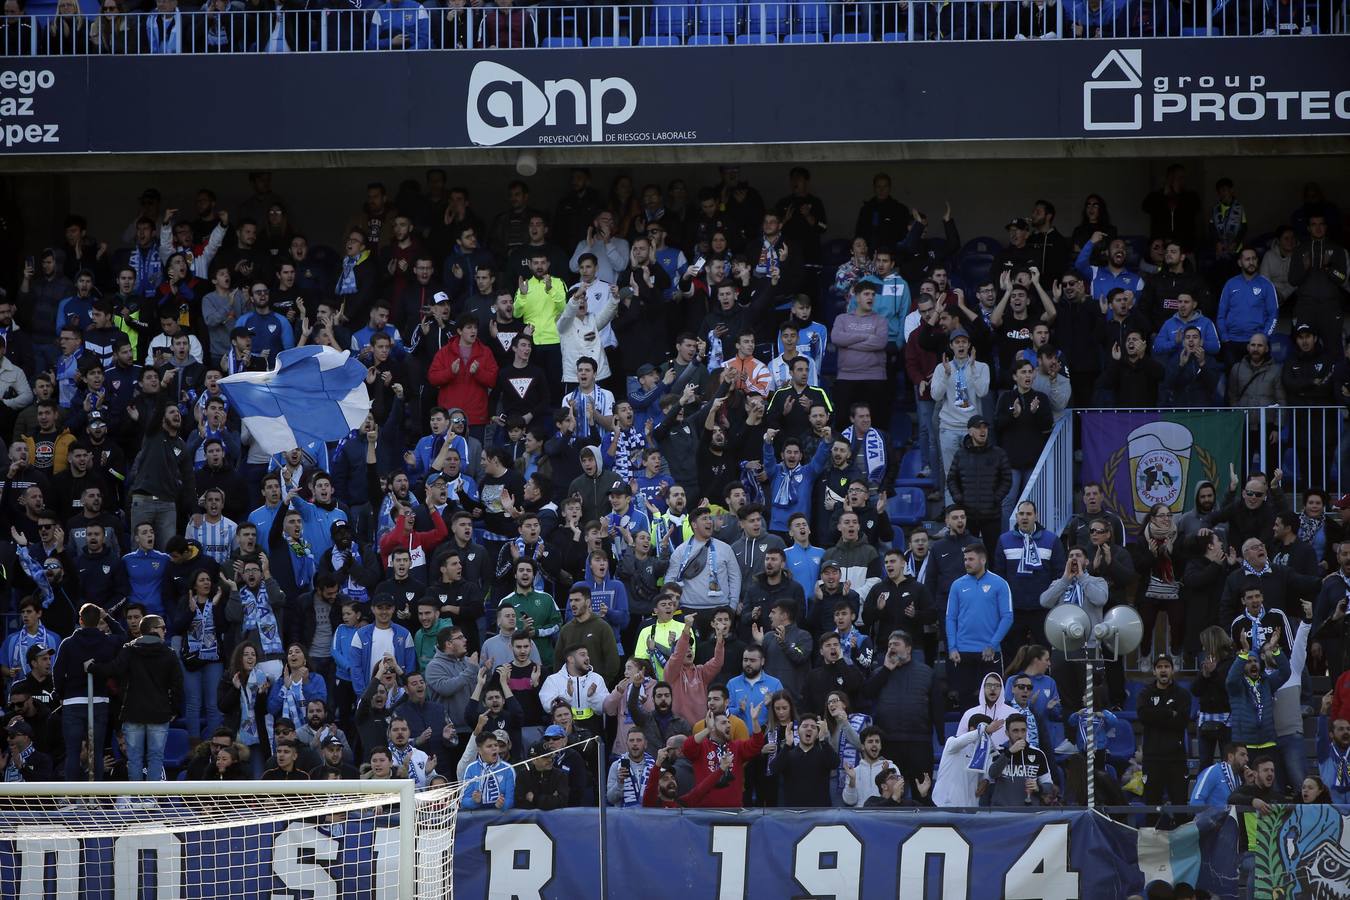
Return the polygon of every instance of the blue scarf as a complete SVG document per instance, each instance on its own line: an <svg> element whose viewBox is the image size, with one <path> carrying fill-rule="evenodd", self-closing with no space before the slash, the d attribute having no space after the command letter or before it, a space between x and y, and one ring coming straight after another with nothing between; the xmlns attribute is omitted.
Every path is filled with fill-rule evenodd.
<svg viewBox="0 0 1350 900"><path fill-rule="evenodd" d="M527 549L523 537L516 536L511 542L517 549L517 559L527 559L534 561L544 544L542 539L538 540L533 546ZM541 564L535 566L536 575L534 585L536 591L544 592L544 581Z"/></svg>
<svg viewBox="0 0 1350 900"><path fill-rule="evenodd" d="M83 346L70 356L59 356L55 364L55 371L59 393L59 405L68 410L72 405L76 390L76 379L79 367L78 361L83 352Z"/></svg>
<svg viewBox="0 0 1350 900"><path fill-rule="evenodd" d="M1243 564L1243 570L1248 576L1259 577L1272 574L1272 570L1268 561L1259 572L1248 562L1244 559Z"/></svg>
<svg viewBox="0 0 1350 900"><path fill-rule="evenodd" d="M502 794L500 785L496 773L505 763L499 762L490 766L480 760L481 771L480 782L481 807L491 807L495 805L496 801Z"/></svg>
<svg viewBox="0 0 1350 900"><path fill-rule="evenodd" d="M25 574L36 584L41 599L43 609L49 608L54 598L54 593L46 576L44 566L32 558L30 547L20 545L17 549L17 555Z"/></svg>
<svg viewBox="0 0 1350 900"><path fill-rule="evenodd" d="M970 395L967 378L967 369L970 365L968 360L963 361L953 360L953 383L955 394L955 405L960 408L969 408L973 406L973 400Z"/></svg>
<svg viewBox="0 0 1350 900"><path fill-rule="evenodd" d="M970 770L983 772L988 767L991 739L983 723L977 727L979 735L975 749L967 768Z"/></svg>
<svg viewBox="0 0 1350 900"><path fill-rule="evenodd" d="M616 430L616 449L613 466L616 473L625 481L632 480L635 462L634 455L646 447L645 435L633 426L623 430Z"/></svg>
<svg viewBox="0 0 1350 900"><path fill-rule="evenodd" d="M791 469L783 462L774 481L774 488L773 505L780 507L787 507L792 503L791 489L792 478L803 469L801 463Z"/></svg>
<svg viewBox="0 0 1350 900"><path fill-rule="evenodd" d="M11 783L24 781L21 770L35 751L37 747L31 743L23 750L19 752L17 760L12 755L10 761L5 770L4 781Z"/></svg>
<svg viewBox="0 0 1350 900"><path fill-rule="evenodd" d="M30 670L27 654L28 648L33 646L54 647L60 642L45 626L39 622L36 634L29 634L26 629L20 629L17 634L10 662L9 668L20 670L25 677L29 674Z"/></svg>
<svg viewBox="0 0 1350 900"><path fill-rule="evenodd" d="M354 541L346 552L334 545L330 551L330 562L335 572L340 572L350 558L354 567L360 565L362 561L359 546ZM355 580L349 573L344 584L342 590L350 599L359 601L364 603L369 599L369 593L366 587Z"/></svg>
<svg viewBox="0 0 1350 900"><path fill-rule="evenodd" d="M740 466L740 481L746 493L746 503L763 504L765 499L763 487L749 467L749 461L741 461Z"/></svg>
<svg viewBox="0 0 1350 900"><path fill-rule="evenodd" d="M243 633L257 632L263 656L281 655L284 651L277 621L269 602L265 583L260 583L256 592L246 587L240 589L240 600L245 609Z"/></svg>
<svg viewBox="0 0 1350 900"><path fill-rule="evenodd" d="M1350 789L1350 746L1344 751L1339 751L1334 743L1329 743L1330 759L1334 762L1333 787L1342 790Z"/></svg>
<svg viewBox="0 0 1350 900"><path fill-rule="evenodd" d="M1262 637L1261 620L1264 616L1265 611L1263 606L1259 615L1254 616L1248 612L1244 608L1242 613L1249 625L1250 649L1251 653L1259 656L1262 644Z"/></svg>
<svg viewBox="0 0 1350 900"><path fill-rule="evenodd" d="M643 760L639 763L634 763L631 757L626 755L619 760L618 764L627 768L629 777L622 780L623 788L622 808L632 808L641 806L641 800L651 773L655 765L654 757L644 752Z"/></svg>
<svg viewBox="0 0 1350 900"><path fill-rule="evenodd" d="M260 667L255 666L244 681L240 689L241 697L241 710L240 727L238 735L240 742L246 746L254 747L260 744L255 706L259 688L265 683L266 676ZM271 742L270 715L267 720L269 745Z"/></svg>
<svg viewBox="0 0 1350 900"><path fill-rule="evenodd" d="M1066 590L1062 602L1070 603L1081 608L1084 604L1084 596L1082 588L1076 577L1070 581L1070 585Z"/></svg>
<svg viewBox="0 0 1350 900"><path fill-rule="evenodd" d="M189 651L203 661L216 662L220 660L219 648L215 631L215 622L213 614L214 601L208 600L202 604L194 615L187 637Z"/></svg>
<svg viewBox="0 0 1350 900"><path fill-rule="evenodd" d="M1032 533L1021 533L1023 544L1022 557L1018 564L1017 573L1021 575L1028 575L1038 571L1043 567L1039 552L1039 549L1034 540L1034 532Z"/></svg>
<svg viewBox="0 0 1350 900"><path fill-rule="evenodd" d="M293 542L288 539L287 544L290 551L292 568L297 588L309 588L312 584L316 569L315 561L309 543L302 538L298 541Z"/></svg>
<svg viewBox="0 0 1350 900"><path fill-rule="evenodd" d="M354 294L357 292L357 280L354 271L358 261L356 257L345 256L342 261L342 267L336 291L338 296Z"/></svg>
<svg viewBox="0 0 1350 900"><path fill-rule="evenodd" d="M294 682L287 687L283 679L280 689L282 699L283 717L290 719L294 723L302 723L304 719L305 701L303 682Z"/></svg>
<svg viewBox="0 0 1350 900"><path fill-rule="evenodd" d="M214 430L203 421L199 434L200 438L194 457L194 469L201 469L205 466L204 447L206 442L213 438L219 439L223 447L228 447L226 440L228 429Z"/></svg>
<svg viewBox="0 0 1350 900"><path fill-rule="evenodd" d="M880 481L886 466L886 448L884 438L876 428L871 428L856 442L852 425L843 430L841 437L845 438L854 448L855 458L860 456L864 463L864 473L871 481Z"/></svg>

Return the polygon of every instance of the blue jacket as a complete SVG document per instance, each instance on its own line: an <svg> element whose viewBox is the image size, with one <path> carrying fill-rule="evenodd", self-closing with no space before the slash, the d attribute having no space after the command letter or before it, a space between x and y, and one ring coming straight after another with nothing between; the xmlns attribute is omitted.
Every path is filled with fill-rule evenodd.
<svg viewBox="0 0 1350 900"><path fill-rule="evenodd" d="M351 679L354 690L358 697L363 693L369 681L373 664L373 633L376 627L374 623L363 625L356 633L351 661ZM406 674L417 671L417 659L415 645L411 634L405 627L392 622L390 626L393 631L393 644L396 661Z"/></svg>
<svg viewBox="0 0 1350 900"><path fill-rule="evenodd" d="M1191 793L1190 800L1191 805L1203 805L1221 809L1228 807L1228 800L1232 792L1242 785L1242 778L1232 778L1231 770L1226 762L1221 761L1204 769L1197 779Z"/></svg>
<svg viewBox="0 0 1350 900"><path fill-rule="evenodd" d="M1191 321L1183 321L1176 313L1162 324L1153 344L1154 356L1167 357L1178 353L1181 346L1178 337L1182 330L1191 326L1199 327L1202 335L1202 345L1206 353L1217 357L1221 348L1217 328L1208 317L1198 314Z"/></svg>
<svg viewBox="0 0 1350 900"><path fill-rule="evenodd" d="M1230 278L1220 294L1217 327L1221 342L1245 342L1255 333L1268 335L1273 332L1278 311L1278 299L1275 287L1267 278L1258 274L1249 279L1240 274Z"/></svg>
<svg viewBox="0 0 1350 900"><path fill-rule="evenodd" d="M332 547L331 527L334 523L351 521L347 511L340 506L327 510L298 496L291 498L291 506L302 515L302 535L310 545L316 561Z"/></svg>
<svg viewBox="0 0 1350 900"><path fill-rule="evenodd" d="M1021 533L1015 529L1001 535L998 541L997 554L993 562L993 569L1007 581L1011 592L1014 609L1041 610L1040 595L1064 572L1066 555L1060 540L1052 533L1038 525L1031 538L1040 560L1040 567L1030 568L1024 573L1019 572L1024 550L1024 541Z"/></svg>
<svg viewBox="0 0 1350 900"><path fill-rule="evenodd" d="M1227 676L1225 684L1231 709L1230 726L1233 742L1249 745L1275 744L1277 738L1274 720L1274 694L1290 677L1290 667L1286 654L1275 651L1277 669L1264 669L1255 687L1260 703L1254 702L1253 689L1245 674L1247 654L1238 654Z"/></svg>
<svg viewBox="0 0 1350 900"><path fill-rule="evenodd" d="M804 592L811 592L819 579L820 564L824 554L824 549L810 545L804 549L792 542L785 551L788 568L794 581L801 585Z"/></svg>
<svg viewBox="0 0 1350 900"><path fill-rule="evenodd" d="M411 49L426 49L430 48L430 16L427 10L414 0L389 0L384 5L377 8L371 16L366 50ZM392 41L398 35L405 37L402 47L393 47Z"/></svg>
<svg viewBox="0 0 1350 900"><path fill-rule="evenodd" d="M769 709L767 701L770 695L783 689L783 683L777 678L762 671L756 684L752 686L742 674L728 680L726 686L729 694L727 712L741 719L749 728L749 711L754 706L759 704L762 708L757 716L761 730L767 725Z"/></svg>
<svg viewBox="0 0 1350 900"><path fill-rule="evenodd" d="M355 507L369 502L366 462L367 443L364 435L354 432L338 442L330 452L330 476L333 480L336 496L350 507Z"/></svg>
<svg viewBox="0 0 1350 900"><path fill-rule="evenodd" d="M314 699L328 700L326 683L321 675L311 671L302 686L302 693L305 703ZM284 708L282 692L283 679L278 679L272 683L267 703L268 712L275 718L282 717ZM304 715L304 702L300 706L300 713Z"/></svg>
<svg viewBox="0 0 1350 900"><path fill-rule="evenodd" d="M1013 616L1012 595L1008 583L997 574L987 571L979 580L968 574L962 576L953 583L949 593L946 620L947 645L949 649L962 653L979 653L988 648L998 648L1011 626Z"/></svg>
<svg viewBox="0 0 1350 900"><path fill-rule="evenodd" d="M1328 724L1325 720L1319 725L1316 746L1319 774L1331 793L1331 802L1338 804L1350 804L1350 782L1344 782L1339 787L1337 767L1341 764L1333 752L1334 747L1328 732Z"/></svg>
<svg viewBox="0 0 1350 900"><path fill-rule="evenodd" d="M126 554L122 558L118 581L118 593L126 597L129 601L144 604L147 613L159 615L167 619L164 593L171 559L168 554L155 550L144 551L139 549Z"/></svg>
<svg viewBox="0 0 1350 900"><path fill-rule="evenodd" d="M332 655L335 666L335 679L348 682L352 682L352 674L354 655L352 644L353 639L358 629L344 623L334 628Z"/></svg>
<svg viewBox="0 0 1350 900"><path fill-rule="evenodd" d="M269 364L275 363L277 356L282 350L294 347L295 339L292 327L286 317L276 312L260 315L254 312L248 312L236 319L236 326L248 329L253 336L252 351L259 354L265 349L270 350Z"/></svg>
<svg viewBox="0 0 1350 900"><path fill-rule="evenodd" d="M763 442L763 466L770 480L766 488L766 499L772 504L768 530L786 533L789 518L797 513L809 515L812 492L815 482L828 463L830 447L829 442L821 441L812 458L791 471L776 460L772 442ZM787 502L780 502L777 497L786 485Z"/></svg>
<svg viewBox="0 0 1350 900"><path fill-rule="evenodd" d="M1092 241L1086 241L1075 262L1075 267L1090 283L1092 298L1099 300L1104 299L1112 289L1120 288L1132 291L1137 301L1144 289L1144 281L1139 274L1124 269L1118 274L1112 273L1108 267L1091 265L1090 260L1095 246Z"/></svg>
<svg viewBox="0 0 1350 900"><path fill-rule="evenodd" d="M1051 699L1059 699L1058 687L1053 677L1048 674L1034 676L1026 675L1033 680L1033 690L1030 701L1033 712L1037 715L1055 721L1061 721L1063 717L1063 705L1058 703L1054 708L1046 708ZM1013 706L1012 692L1012 681L1025 674L1020 672L1005 681L1004 692L1004 702Z"/></svg>
<svg viewBox="0 0 1350 900"><path fill-rule="evenodd" d="M476 757L466 768L462 784L465 790L460 804L466 809L495 808L495 799L489 799L496 790L504 799L503 809L514 808L515 772L509 764L501 760L490 766L483 763L481 758ZM474 793L479 794L480 800L475 801Z"/></svg>

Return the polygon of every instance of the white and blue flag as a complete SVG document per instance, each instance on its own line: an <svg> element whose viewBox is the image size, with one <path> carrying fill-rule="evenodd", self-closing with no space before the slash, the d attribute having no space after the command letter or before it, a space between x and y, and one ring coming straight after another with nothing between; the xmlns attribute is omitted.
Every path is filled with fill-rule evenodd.
<svg viewBox="0 0 1350 900"><path fill-rule="evenodd" d="M348 352L320 346L303 346L278 353L275 369L263 372L243 372L221 379L219 384L237 410L244 424L264 451L271 454L342 438L363 424L372 406L365 383L367 368Z"/></svg>

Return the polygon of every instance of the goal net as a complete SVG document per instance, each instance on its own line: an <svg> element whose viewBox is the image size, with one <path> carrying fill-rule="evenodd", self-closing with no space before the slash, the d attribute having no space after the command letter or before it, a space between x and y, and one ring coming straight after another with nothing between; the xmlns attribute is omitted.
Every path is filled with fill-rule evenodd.
<svg viewBox="0 0 1350 900"><path fill-rule="evenodd" d="M411 781L330 781L314 782L210 782L55 784L0 784L0 898L20 900L141 900L250 900L305 897L313 900L448 898L455 803L447 796L442 806L429 792L415 800ZM425 854L417 846L415 827L424 820L428 839ZM428 891L419 891L418 874L427 879Z"/></svg>

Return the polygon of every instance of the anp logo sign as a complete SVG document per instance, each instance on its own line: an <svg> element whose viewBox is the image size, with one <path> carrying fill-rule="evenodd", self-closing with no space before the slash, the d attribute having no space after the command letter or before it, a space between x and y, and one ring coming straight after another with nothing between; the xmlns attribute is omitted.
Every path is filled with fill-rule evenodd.
<svg viewBox="0 0 1350 900"><path fill-rule="evenodd" d="M1090 77L1083 85L1083 127L1085 131L1138 131L1143 129L1142 76L1142 49L1113 49L1107 53L1094 69Z"/></svg>
<svg viewBox="0 0 1350 900"><path fill-rule="evenodd" d="M467 130L471 143L482 146L495 146L516 137L542 121L549 127L558 127L560 106L570 114L561 127L584 126L590 130L568 135L557 135L556 142L603 142L603 126L626 123L637 110L637 92L630 81L617 77L594 78L585 85L574 79L545 80L541 88L515 70L495 62L479 61L472 70L466 107ZM617 107L606 112L606 95L618 95Z"/></svg>

